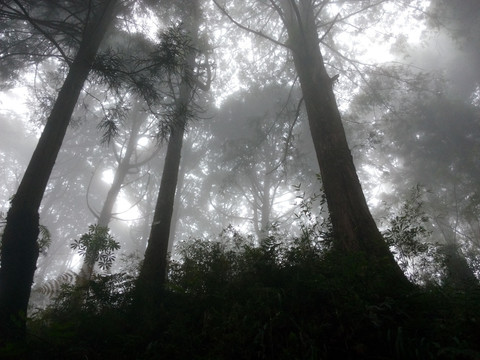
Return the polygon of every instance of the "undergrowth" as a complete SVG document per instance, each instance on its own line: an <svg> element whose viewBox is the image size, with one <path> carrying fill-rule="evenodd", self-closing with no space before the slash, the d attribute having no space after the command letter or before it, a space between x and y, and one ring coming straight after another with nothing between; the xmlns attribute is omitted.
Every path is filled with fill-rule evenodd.
<svg viewBox="0 0 480 360"><path fill-rule="evenodd" d="M38 313L29 320L29 337L26 343L11 344L1 351L5 358L40 359L263 359L480 359L479 337L480 293L478 289L459 291L435 284L415 288L408 293L391 296L368 280L377 277L364 254L341 255L333 253L319 240L315 242L305 237L286 242L273 236L263 240L259 246L230 229L229 233L218 241L191 241L183 243L180 260L170 264L169 280L160 301L152 311L147 325L136 316L137 311L132 305L134 279L126 273L98 277L91 282L82 303L75 302L77 289L67 287L49 308Z"/></svg>

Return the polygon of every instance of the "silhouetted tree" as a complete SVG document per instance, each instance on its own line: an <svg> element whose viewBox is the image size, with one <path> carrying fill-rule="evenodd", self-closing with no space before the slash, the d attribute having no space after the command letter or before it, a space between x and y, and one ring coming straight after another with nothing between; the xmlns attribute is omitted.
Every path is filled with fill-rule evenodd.
<svg viewBox="0 0 480 360"><path fill-rule="evenodd" d="M101 42L118 9L118 0L108 0L92 4L92 15L88 16L85 30L74 59L69 66L68 74L60 91L35 150L17 191L11 203L11 207L7 216L7 221L2 239L2 247L0 277L0 338L20 338L24 336L26 312L38 254L37 238L39 231L39 221L38 210L50 175L67 129L71 116L84 83L91 69ZM37 22L27 16L25 21L30 21L33 27L37 26ZM9 6L20 6L19 2L11 2Z"/></svg>
<svg viewBox="0 0 480 360"><path fill-rule="evenodd" d="M172 109L168 117L170 121L167 125L168 131L168 143L162 177L152 225L144 260L138 280L137 293L141 303L148 298L152 298L151 294L162 288L167 277L168 247L175 196L177 186L184 133L189 119L194 115L194 105L193 98L197 89L209 90L209 78L206 84L201 84L198 75L196 64L199 46L199 30L201 18L200 0L194 0L180 3L179 8L183 25L179 28L180 36L186 40L183 44L183 71L180 75L179 82L170 84L174 93L170 94L173 98Z"/></svg>
<svg viewBox="0 0 480 360"><path fill-rule="evenodd" d="M320 38L318 31L318 17L325 8L326 2L319 3L308 0L277 0L267 5L277 13L287 32L288 38L284 43L240 24L246 30L267 38L279 45L286 47L292 54L295 67L300 82L312 137L318 161L334 234L334 248L343 252L364 252L371 261L372 266L383 268L381 276L386 283L390 282L395 283L395 287L408 284L408 281L395 261L374 220L367 205L349 148L333 88L338 76L328 74L320 46L338 20L339 16L329 20L324 27L324 34ZM371 7L368 1L359 3L355 13L363 11ZM217 3L218 7L227 15L227 11Z"/></svg>

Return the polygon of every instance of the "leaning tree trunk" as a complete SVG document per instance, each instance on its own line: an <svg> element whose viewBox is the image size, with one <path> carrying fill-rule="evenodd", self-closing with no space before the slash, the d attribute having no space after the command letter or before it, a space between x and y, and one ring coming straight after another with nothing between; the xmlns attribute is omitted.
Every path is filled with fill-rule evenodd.
<svg viewBox="0 0 480 360"><path fill-rule="evenodd" d="M139 104L136 104L132 110L132 127L124 155L119 154L118 164L113 181L102 207L100 214L94 214L97 218L97 225L101 227L108 227L113 215L113 208L127 176L132 168L141 166L141 163L131 163L131 159L137 147L138 138L141 125L146 120L147 112L141 113L141 108ZM79 287L85 287L92 276L95 264L87 260L87 257L85 256L76 284Z"/></svg>
<svg viewBox="0 0 480 360"><path fill-rule="evenodd" d="M186 171L185 166L181 165L179 169L179 173L178 178L176 189L176 193L174 201L174 206L173 210L172 215L171 225L167 250L167 253L172 253L173 246L176 240L175 238L179 224L180 215L182 210L180 209L181 205L182 191L184 187L185 177ZM184 161L185 163L185 156Z"/></svg>
<svg viewBox="0 0 480 360"><path fill-rule="evenodd" d="M150 308L151 302L145 303L148 299L152 300L162 289L167 277L168 247L176 189L178 179L184 132L187 121L187 115L192 95L191 73L195 65L195 51L194 46L190 46L186 55L186 67L184 71L183 78L179 86L179 93L175 108L176 118L171 127L164 167L152 225L147 247L145 253L143 265L140 272L137 284L137 300L144 309ZM183 19L189 33L191 45L196 44L198 35L200 12L198 0L191 0L184 10L188 15Z"/></svg>
<svg viewBox="0 0 480 360"><path fill-rule="evenodd" d="M318 161L334 234L334 247L343 252L364 252L369 259L382 263L388 269L385 280L389 277L402 284L406 283L406 278L396 263L380 233L370 212L360 184L346 138L345 133L333 90L333 82L327 73L319 45L319 39L315 22L315 12L311 1L303 0L296 1L292 0L282 0L283 17L289 37L288 43L293 55L294 64L299 77L308 117L309 124Z"/></svg>
<svg viewBox="0 0 480 360"><path fill-rule="evenodd" d="M2 239L2 246L0 276L0 340L21 339L25 336L25 321L30 292L39 252L37 243L39 219L38 210L52 170L81 90L88 75L102 39L114 16L117 0L105 0L102 4L88 27L62 87L28 166L17 191L12 201Z"/></svg>

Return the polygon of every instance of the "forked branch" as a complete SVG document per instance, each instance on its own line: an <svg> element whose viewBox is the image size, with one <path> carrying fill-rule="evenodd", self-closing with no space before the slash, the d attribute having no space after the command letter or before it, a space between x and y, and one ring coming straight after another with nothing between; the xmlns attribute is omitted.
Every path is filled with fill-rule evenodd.
<svg viewBox="0 0 480 360"><path fill-rule="evenodd" d="M290 49L290 47L284 43L280 41L276 40L269 36L261 32L254 29L252 29L242 24L237 21L228 13L226 9L218 4L217 0L213 0L214 3L221 12L233 23L240 28L246 31L254 34L270 41L277 45L281 46L285 48Z"/></svg>

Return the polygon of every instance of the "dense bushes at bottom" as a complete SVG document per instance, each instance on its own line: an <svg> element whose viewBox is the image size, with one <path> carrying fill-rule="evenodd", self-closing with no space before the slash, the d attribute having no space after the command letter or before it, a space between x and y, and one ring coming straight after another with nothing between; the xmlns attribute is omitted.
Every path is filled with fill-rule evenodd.
<svg viewBox="0 0 480 360"><path fill-rule="evenodd" d="M194 241L184 246L181 261L171 263L168 284L148 319L137 317L138 311L133 305L133 280L126 274L98 278L85 289L67 289L51 307L39 313L29 321L29 337L26 343L12 344L1 350L4 358L42 359L229 359L480 359L480 290L460 291L437 285L412 288L409 292L391 293L392 284L381 284L378 267L373 266L364 254L339 255L307 239L298 239L286 246L269 237L257 247L246 241L228 245L220 242ZM84 292L80 301L78 291Z"/></svg>

